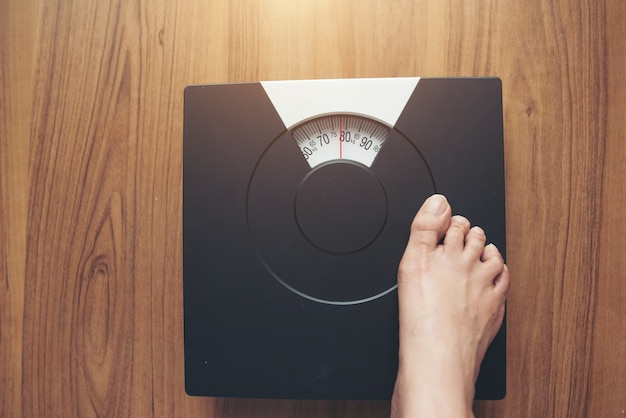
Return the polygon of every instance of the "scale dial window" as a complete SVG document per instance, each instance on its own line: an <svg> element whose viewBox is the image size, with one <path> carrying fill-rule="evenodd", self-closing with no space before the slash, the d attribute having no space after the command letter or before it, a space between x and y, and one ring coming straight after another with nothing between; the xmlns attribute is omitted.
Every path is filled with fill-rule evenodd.
<svg viewBox="0 0 626 418"><path fill-rule="evenodd" d="M360 116L347 114L336 114L318 117L300 124L292 130L292 135L303 156L311 168L333 160L347 160L357 162L367 167L371 167L378 154L382 148L390 132L390 128L383 124L372 119Z"/></svg>

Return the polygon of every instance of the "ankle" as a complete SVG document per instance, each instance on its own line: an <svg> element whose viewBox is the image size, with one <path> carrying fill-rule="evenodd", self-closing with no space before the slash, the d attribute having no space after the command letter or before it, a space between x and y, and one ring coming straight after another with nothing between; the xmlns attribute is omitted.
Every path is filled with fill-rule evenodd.
<svg viewBox="0 0 626 418"><path fill-rule="evenodd" d="M472 406L474 395L474 371L464 368L468 364L459 357L452 356L439 350L438 352L425 353L411 352L409 356L401 350L400 360L394 396L394 407L400 414L395 413L397 417L426 417L430 416L445 417L473 417Z"/></svg>
<svg viewBox="0 0 626 418"><path fill-rule="evenodd" d="M434 384L438 379L413 379L414 373L404 373L399 371L392 401L391 418L437 417L446 418L473 418L472 404L473 400L473 386L470 394L461 389L444 385Z"/></svg>

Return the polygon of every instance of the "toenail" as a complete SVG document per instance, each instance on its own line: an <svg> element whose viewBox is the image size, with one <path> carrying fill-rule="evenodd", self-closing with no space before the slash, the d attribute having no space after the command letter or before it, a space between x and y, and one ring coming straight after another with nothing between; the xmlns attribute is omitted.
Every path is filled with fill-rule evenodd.
<svg viewBox="0 0 626 418"><path fill-rule="evenodd" d="M451 219L453 223L460 225L462 225L466 223L466 221L464 217L459 215L456 215L451 218Z"/></svg>
<svg viewBox="0 0 626 418"><path fill-rule="evenodd" d="M444 213L446 209L446 200L444 196L440 195L434 195L429 197L426 202L424 206L425 211L437 215Z"/></svg>
<svg viewBox="0 0 626 418"><path fill-rule="evenodd" d="M479 235L485 236L485 232L484 231L481 227L475 226L472 229L473 232Z"/></svg>

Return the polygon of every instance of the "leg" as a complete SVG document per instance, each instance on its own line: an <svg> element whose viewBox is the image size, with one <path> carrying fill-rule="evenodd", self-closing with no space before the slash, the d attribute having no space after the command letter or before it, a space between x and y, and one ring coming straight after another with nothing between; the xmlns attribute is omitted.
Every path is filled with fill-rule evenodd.
<svg viewBox="0 0 626 418"><path fill-rule="evenodd" d="M398 285L400 333L399 369L392 404L392 417L471 417L475 382L479 368L488 346L495 336L503 320L505 300L509 285L509 273L497 248L491 244L485 246L486 236L480 227L471 228L468 220L460 216L451 217L451 208L443 196L436 195L427 199L413 221L409 241L399 267ZM443 244L438 243L446 235Z"/></svg>

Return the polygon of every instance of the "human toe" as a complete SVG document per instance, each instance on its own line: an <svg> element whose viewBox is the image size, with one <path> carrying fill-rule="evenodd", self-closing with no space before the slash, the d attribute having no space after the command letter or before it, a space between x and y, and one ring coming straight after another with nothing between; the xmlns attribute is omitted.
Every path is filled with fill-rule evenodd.
<svg viewBox="0 0 626 418"><path fill-rule="evenodd" d="M499 280L503 273L506 268L508 274L508 269L504 263L503 257L498 249L495 245L491 243L483 248L480 258L483 264L483 266L487 267L492 276L491 281L492 279L494 284Z"/></svg>
<svg viewBox="0 0 626 418"><path fill-rule="evenodd" d="M503 263L503 268L501 273L497 275L493 281L494 288L502 295L502 300L506 299L508 292L510 288L510 273L507 265Z"/></svg>
<svg viewBox="0 0 626 418"><path fill-rule="evenodd" d="M481 257L484 252L486 237L484 230L477 226L473 226L469 231L465 239L465 250L469 257L477 259Z"/></svg>
<svg viewBox="0 0 626 418"><path fill-rule="evenodd" d="M447 251L462 251L464 246L466 236L470 229L470 223L464 216L456 215L451 218L450 226L446 232L444 240L444 245Z"/></svg>
<svg viewBox="0 0 626 418"><path fill-rule="evenodd" d="M411 226L411 232L409 240L409 247L418 247L434 249L436 247L450 225L451 219L451 209L449 203L443 195L435 195L428 197L416 215Z"/></svg>
<svg viewBox="0 0 626 418"><path fill-rule="evenodd" d="M489 244L483 247L481 255L481 261L486 262L493 259L498 261L502 261L503 259L501 254L497 247L492 243Z"/></svg>

